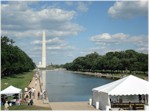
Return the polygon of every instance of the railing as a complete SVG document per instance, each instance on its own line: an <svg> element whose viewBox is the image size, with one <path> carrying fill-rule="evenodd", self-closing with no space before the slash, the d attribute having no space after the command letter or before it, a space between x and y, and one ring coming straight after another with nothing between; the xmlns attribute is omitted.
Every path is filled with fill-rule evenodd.
<svg viewBox="0 0 150 112"><path fill-rule="evenodd" d="M124 110L129 110L129 105L129 103L111 103L111 107L114 108L122 108ZM130 105L132 105L132 110L136 109L137 110L144 110L144 103L138 103L134 102L136 103L131 103Z"/></svg>

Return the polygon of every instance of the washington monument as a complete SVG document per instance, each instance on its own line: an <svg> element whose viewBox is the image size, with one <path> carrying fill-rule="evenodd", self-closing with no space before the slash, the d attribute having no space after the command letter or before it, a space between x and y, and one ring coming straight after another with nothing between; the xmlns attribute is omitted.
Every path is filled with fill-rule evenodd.
<svg viewBox="0 0 150 112"><path fill-rule="evenodd" d="M43 35L42 44L42 66L40 67L45 68L46 68L46 36L45 31L43 31Z"/></svg>
<svg viewBox="0 0 150 112"><path fill-rule="evenodd" d="M42 44L42 64L40 61L38 66L37 64L38 68L46 68L46 36L45 31L43 31Z"/></svg>

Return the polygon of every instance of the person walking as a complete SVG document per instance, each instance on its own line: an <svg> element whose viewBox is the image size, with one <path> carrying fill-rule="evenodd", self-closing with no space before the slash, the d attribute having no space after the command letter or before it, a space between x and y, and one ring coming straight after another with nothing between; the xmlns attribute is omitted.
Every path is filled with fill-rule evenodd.
<svg viewBox="0 0 150 112"><path fill-rule="evenodd" d="M30 100L32 99L28 99L27 104L28 102L28 107L30 104Z"/></svg>
<svg viewBox="0 0 150 112"><path fill-rule="evenodd" d="M142 95L137 96L139 97L139 103L141 103L142 99Z"/></svg>
<svg viewBox="0 0 150 112"><path fill-rule="evenodd" d="M33 86L31 90L32 92L32 97L35 98L35 94L36 90Z"/></svg>
<svg viewBox="0 0 150 112"><path fill-rule="evenodd" d="M33 103L33 99L30 99L30 104L32 107Z"/></svg>
<svg viewBox="0 0 150 112"><path fill-rule="evenodd" d="M9 110L9 109L8 106L9 108L8 102L7 100L4 105L5 110Z"/></svg>
<svg viewBox="0 0 150 112"><path fill-rule="evenodd" d="M40 92L38 90L38 99L40 99Z"/></svg>
<svg viewBox="0 0 150 112"><path fill-rule="evenodd" d="M131 104L131 102L129 102L129 110L132 110L133 108Z"/></svg>
<svg viewBox="0 0 150 112"><path fill-rule="evenodd" d="M32 90L30 89L28 93L29 94L29 98L33 97L32 96Z"/></svg>
<svg viewBox="0 0 150 112"><path fill-rule="evenodd" d="M136 108L136 104L134 102L133 109L134 110L138 110Z"/></svg>
<svg viewBox="0 0 150 112"><path fill-rule="evenodd" d="M43 99L43 92L41 90L40 95L40 99Z"/></svg>

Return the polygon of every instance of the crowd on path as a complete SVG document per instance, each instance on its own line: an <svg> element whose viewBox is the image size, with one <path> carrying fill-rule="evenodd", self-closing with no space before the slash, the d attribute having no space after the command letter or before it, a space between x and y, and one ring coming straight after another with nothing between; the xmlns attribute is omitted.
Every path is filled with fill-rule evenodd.
<svg viewBox="0 0 150 112"><path fill-rule="evenodd" d="M35 98L36 90L34 87L30 88L30 87L26 88L25 87L24 96L24 102L25 102L29 105L33 105L33 99Z"/></svg>
<svg viewBox="0 0 150 112"><path fill-rule="evenodd" d="M28 88L25 88L27 91L28 96L30 97L29 94L30 91L31 97L33 99L34 105L39 106L46 107L50 107L50 105L49 104L45 104L43 103L43 99L46 99L47 95L47 94L46 90L42 90L41 85L40 78L40 74L37 72L35 72L34 76L28 87ZM28 89L29 87L31 89Z"/></svg>
<svg viewBox="0 0 150 112"><path fill-rule="evenodd" d="M15 95L12 100L9 101L7 97L6 96L2 97L4 96L1 96L1 104L4 105L4 109L7 110L9 110L9 107L13 105L21 105L21 102L23 102L28 105L30 106L34 105L44 107L50 107L50 105L49 104L45 104L43 103L43 99L46 99L47 95L47 94L46 90L41 90L40 83L40 76L38 72L35 72L34 76L30 82L30 83L27 88L26 86L24 89L23 99L19 99L18 94Z"/></svg>
<svg viewBox="0 0 150 112"><path fill-rule="evenodd" d="M24 91L24 101L28 103L28 105L33 105L33 99L37 98L37 100L41 100L46 98L46 91L44 90L42 91L41 89L40 91L35 88L38 88L37 85L38 87L37 83L38 85L39 76L37 72L36 72L34 76L34 80L33 78L34 82L34 87L30 87L26 87ZM33 86L33 84L31 85Z"/></svg>

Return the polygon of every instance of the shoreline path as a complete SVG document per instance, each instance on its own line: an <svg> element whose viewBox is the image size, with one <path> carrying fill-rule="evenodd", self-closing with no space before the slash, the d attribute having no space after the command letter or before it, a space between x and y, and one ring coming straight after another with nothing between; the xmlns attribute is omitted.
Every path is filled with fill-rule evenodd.
<svg viewBox="0 0 150 112"><path fill-rule="evenodd" d="M40 86L39 78L35 87L35 80L33 76L31 83L30 81L30 83L28 87L32 88L33 86L36 90L35 97L33 100L34 104L32 105L43 107L49 107L50 109L50 107L49 103L45 104L47 103L44 103L42 99L38 99L37 93L39 92L37 91L41 91Z"/></svg>
<svg viewBox="0 0 150 112"><path fill-rule="evenodd" d="M35 98L33 100L34 104L33 105L41 107L48 107L53 110L96 110L94 107L89 105L88 102L89 101L81 102L54 102L44 103L42 99L38 99L37 93L39 92L37 91L41 91L40 84L40 82L38 78L37 84L35 87L35 80L33 76L31 83L30 81L29 87L32 87L30 88L34 87L36 90Z"/></svg>

